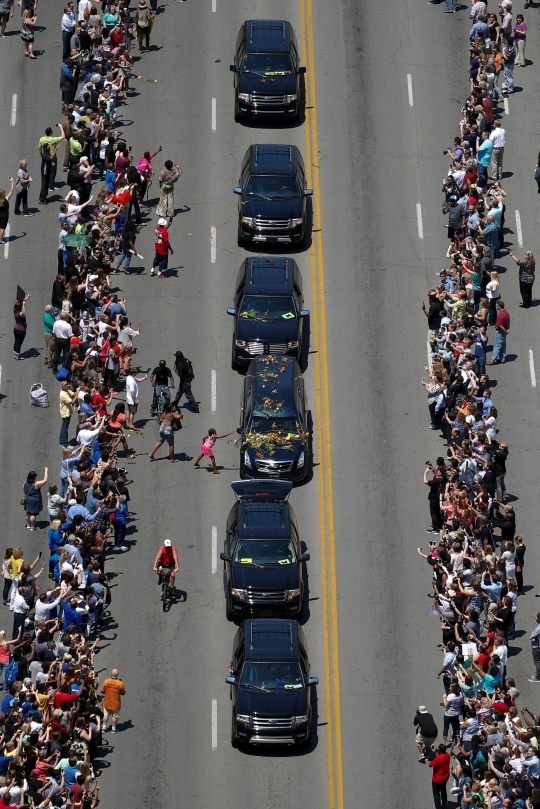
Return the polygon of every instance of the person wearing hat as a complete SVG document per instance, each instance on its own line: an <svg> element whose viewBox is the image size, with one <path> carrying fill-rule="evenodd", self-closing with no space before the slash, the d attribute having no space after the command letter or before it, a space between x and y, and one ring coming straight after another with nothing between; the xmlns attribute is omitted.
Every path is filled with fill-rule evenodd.
<svg viewBox="0 0 540 809"><path fill-rule="evenodd" d="M191 389L191 383L194 378L192 363L185 357L181 351L175 351L175 357L174 370L177 374L179 378L179 386L173 403L177 405L182 397L182 395L185 395L190 407L191 412L198 413L200 412L198 404L193 395Z"/></svg>
<svg viewBox="0 0 540 809"><path fill-rule="evenodd" d="M434 743L438 734L438 729L431 714L427 710L425 706L421 705L417 707L413 723L416 728L416 741L420 755L418 760L423 764L425 761L425 755L427 751Z"/></svg>
<svg viewBox="0 0 540 809"><path fill-rule="evenodd" d="M155 255L150 275L154 276L156 269L158 270L157 275L160 279L164 277L164 272L168 266L168 257L169 251L172 255L174 252L170 243L168 231L168 221L164 218L158 219L158 225L155 230Z"/></svg>
<svg viewBox="0 0 540 809"><path fill-rule="evenodd" d="M447 231L448 239L452 240L456 233L462 230L465 218L462 207L457 204L457 195L452 193L448 203L444 203L442 207L443 214L448 214L448 220Z"/></svg>
<svg viewBox="0 0 540 809"><path fill-rule="evenodd" d="M179 569L178 554L170 539L166 539L158 551L154 560L153 567L153 571L158 573L158 584L161 584L161 574L164 568L171 570L170 581L171 588L174 589L175 581L175 575Z"/></svg>
<svg viewBox="0 0 540 809"><path fill-rule="evenodd" d="M153 396L151 408L151 415L154 417L159 395L163 392L166 404L170 404L170 394L169 387L174 389L174 379L171 371L167 366L165 360L160 360L158 365L153 370L150 377L150 382L153 388Z"/></svg>

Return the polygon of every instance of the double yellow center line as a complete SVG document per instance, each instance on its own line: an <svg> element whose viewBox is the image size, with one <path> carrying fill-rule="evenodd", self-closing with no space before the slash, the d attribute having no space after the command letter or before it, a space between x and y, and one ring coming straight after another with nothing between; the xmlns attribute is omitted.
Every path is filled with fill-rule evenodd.
<svg viewBox="0 0 540 809"><path fill-rule="evenodd" d="M311 325L314 365L316 408L318 419L314 432L314 442L318 461L317 474L318 482L322 588L323 637L325 656L325 711L327 723L328 793L329 809L343 809L343 790L338 626L332 467L327 340L322 224L321 219L320 186L314 175L318 170L318 156L317 107L313 34L312 0L300 0L302 52L307 63L305 104L306 108L305 137L306 177L309 187L313 187L313 230L310 254L310 271L312 294Z"/></svg>

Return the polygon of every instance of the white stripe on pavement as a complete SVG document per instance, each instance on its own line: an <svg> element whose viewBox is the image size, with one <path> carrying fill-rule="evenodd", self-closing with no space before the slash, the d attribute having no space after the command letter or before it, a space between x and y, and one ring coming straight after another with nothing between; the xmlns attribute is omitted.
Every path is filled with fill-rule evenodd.
<svg viewBox="0 0 540 809"><path fill-rule="evenodd" d="M519 210L516 210L515 214L516 218L516 227L518 243L520 247L523 247L523 241L522 232L521 219Z"/></svg>
<svg viewBox="0 0 540 809"><path fill-rule="evenodd" d="M211 408L212 412L216 412L216 402L217 394L216 396L217 386L216 371L212 369L211 374Z"/></svg>
<svg viewBox="0 0 540 809"><path fill-rule="evenodd" d="M10 124L11 126L15 126L16 122L17 108L17 94L13 94L12 99L11 111Z"/></svg>
<svg viewBox="0 0 540 809"><path fill-rule="evenodd" d="M9 255L9 244L10 228L10 224L8 223L5 229L4 236L5 243L4 248L4 258L7 259Z"/></svg>
<svg viewBox="0 0 540 809"><path fill-rule="evenodd" d="M421 204L417 202L416 206L417 216L418 231L418 235L420 239L423 239L423 230L422 215Z"/></svg>
<svg viewBox="0 0 540 809"><path fill-rule="evenodd" d="M213 226L211 228L211 237L210 235L211 243L211 263L215 263L216 261L217 248L216 244L217 240L217 228Z"/></svg>
<svg viewBox="0 0 540 809"><path fill-rule="evenodd" d="M407 74L408 95L409 101L409 105L412 107L414 103L413 96L412 78L411 74Z"/></svg>
<svg viewBox="0 0 540 809"><path fill-rule="evenodd" d="M212 12L216 12L217 5L216 0L212 0Z"/></svg>
<svg viewBox="0 0 540 809"><path fill-rule="evenodd" d="M212 748L213 750L217 749L217 700L213 698L212 703Z"/></svg>
<svg viewBox="0 0 540 809"><path fill-rule="evenodd" d="M217 526L212 526L212 574L214 575L217 570Z"/></svg>
<svg viewBox="0 0 540 809"><path fill-rule="evenodd" d="M535 372L534 359L533 350L529 348L529 361L530 367L531 383L533 388L536 388L536 377Z"/></svg>
<svg viewBox="0 0 540 809"><path fill-rule="evenodd" d="M509 115L509 105L508 98L505 96L503 101L504 105L505 114L508 115Z"/></svg>
<svg viewBox="0 0 540 809"><path fill-rule="evenodd" d="M216 111L216 98L212 98L212 131L216 131L217 122Z"/></svg>

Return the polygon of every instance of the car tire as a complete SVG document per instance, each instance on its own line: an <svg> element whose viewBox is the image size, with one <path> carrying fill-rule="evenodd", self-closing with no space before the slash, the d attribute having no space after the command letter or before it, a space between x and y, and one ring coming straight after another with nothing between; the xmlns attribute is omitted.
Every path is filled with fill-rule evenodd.
<svg viewBox="0 0 540 809"><path fill-rule="evenodd" d="M226 598L226 618L229 622L234 620L234 611L231 604L229 595L227 593Z"/></svg>
<svg viewBox="0 0 540 809"><path fill-rule="evenodd" d="M244 241L242 235L240 222L238 226L237 242L239 247L243 247L244 245Z"/></svg>
<svg viewBox="0 0 540 809"><path fill-rule="evenodd" d="M234 714L232 714L231 717L231 746L235 749L239 747L239 743L237 738L236 735L236 727L235 723Z"/></svg>
<svg viewBox="0 0 540 809"><path fill-rule="evenodd" d="M235 123L240 123L242 119L242 118L239 112L238 105L238 100L236 97L235 101L234 112L234 119Z"/></svg>
<svg viewBox="0 0 540 809"><path fill-rule="evenodd" d="M301 239L297 242L297 246L303 249L306 247L306 232L304 229L304 233Z"/></svg>
<svg viewBox="0 0 540 809"><path fill-rule="evenodd" d="M231 367L233 371L237 371L239 370L239 366L236 360L235 347L235 341L233 336L233 340L231 354Z"/></svg>

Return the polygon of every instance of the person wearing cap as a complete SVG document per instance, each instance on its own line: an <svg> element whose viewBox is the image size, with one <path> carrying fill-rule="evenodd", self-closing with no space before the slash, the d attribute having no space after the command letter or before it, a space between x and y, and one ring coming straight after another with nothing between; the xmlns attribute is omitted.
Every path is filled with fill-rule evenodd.
<svg viewBox="0 0 540 809"><path fill-rule="evenodd" d="M198 404L193 395L191 389L191 383L194 378L194 375L192 363L185 357L181 351L175 351L175 358L174 369L179 378L179 384L173 404L178 404L183 395L185 395L190 407L191 412L198 413L200 412Z"/></svg>
<svg viewBox="0 0 540 809"><path fill-rule="evenodd" d="M111 732L116 734L116 727L121 708L121 697L126 694L124 682L119 677L119 672L114 667L111 671L111 677L104 680L100 691L105 695L103 705L104 713L102 730L106 733L109 716L111 717Z"/></svg>
<svg viewBox="0 0 540 809"><path fill-rule="evenodd" d="M158 573L158 584L161 584L161 574L164 568L171 570L170 579L170 585L174 590L175 582L175 576L179 569L179 565L177 551L170 539L166 539L158 551L154 560L153 567L153 571Z"/></svg>
<svg viewBox="0 0 540 809"><path fill-rule="evenodd" d="M424 764L425 760L425 755L427 751L434 743L438 734L438 728L434 721L433 716L429 713L424 705L420 705L416 710L413 723L416 728L416 741L420 755L418 761Z"/></svg>
<svg viewBox="0 0 540 809"><path fill-rule="evenodd" d="M452 193L448 203L443 204L442 208L443 214L448 215L447 235L450 240L454 239L455 234L461 231L464 225L465 217L461 206L457 204L458 196Z"/></svg>
<svg viewBox="0 0 540 809"><path fill-rule="evenodd" d="M158 219L158 225L155 230L155 254L150 275L154 276L157 268L157 277L164 278L164 272L168 267L168 257L169 251L172 255L174 252L170 243L168 231L168 221L164 218Z"/></svg>
<svg viewBox="0 0 540 809"><path fill-rule="evenodd" d="M153 370L150 377L150 382L153 388L153 396L151 408L151 415L154 416L157 407L158 397L163 394L166 404L170 404L170 392L169 388L174 388L174 379L171 371L167 366L165 360L160 360L158 365Z"/></svg>

